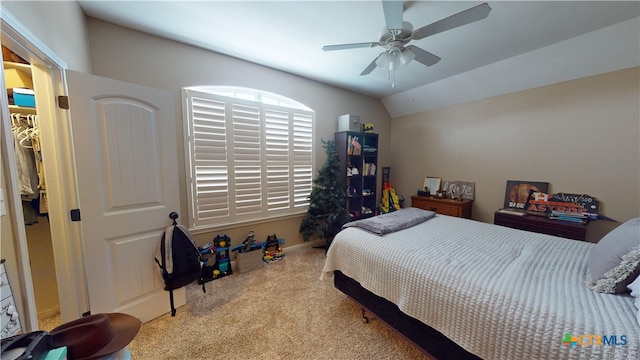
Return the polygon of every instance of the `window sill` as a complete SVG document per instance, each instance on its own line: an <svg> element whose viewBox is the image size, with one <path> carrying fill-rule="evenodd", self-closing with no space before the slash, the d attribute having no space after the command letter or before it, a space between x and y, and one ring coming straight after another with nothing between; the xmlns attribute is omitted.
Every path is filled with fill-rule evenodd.
<svg viewBox="0 0 640 360"><path fill-rule="evenodd" d="M204 226L196 228L190 228L189 231L192 235L207 233L217 231L226 230L252 225L272 222L285 220L289 219L298 218L302 219L307 212L306 210L299 213L283 215L281 215L265 218L258 220L250 220L235 222L221 224L217 224L214 226Z"/></svg>

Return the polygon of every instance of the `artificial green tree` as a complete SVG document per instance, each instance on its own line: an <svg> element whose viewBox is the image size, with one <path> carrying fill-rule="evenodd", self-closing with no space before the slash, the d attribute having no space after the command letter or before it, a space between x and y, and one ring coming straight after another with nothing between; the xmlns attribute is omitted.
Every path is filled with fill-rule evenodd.
<svg viewBox="0 0 640 360"><path fill-rule="evenodd" d="M334 140L322 140L323 146L326 152L326 160L322 167L318 172L317 176L313 181L314 185L309 198L310 202L308 211L300 226L299 232L302 233L304 240L307 241L315 234L320 238L325 238L328 245L333 238L350 219L345 206L345 189L340 185L339 180L343 175L337 151Z"/></svg>

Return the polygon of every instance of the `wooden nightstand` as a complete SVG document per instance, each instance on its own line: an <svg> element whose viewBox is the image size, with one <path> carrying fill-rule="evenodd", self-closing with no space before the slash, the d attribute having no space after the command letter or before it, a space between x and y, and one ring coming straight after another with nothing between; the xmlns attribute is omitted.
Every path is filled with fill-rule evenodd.
<svg viewBox="0 0 640 360"><path fill-rule="evenodd" d="M463 200L444 198L438 198L415 195L411 197L411 206L422 209L433 211L439 214L460 217L470 219L472 210L472 200Z"/></svg>
<svg viewBox="0 0 640 360"><path fill-rule="evenodd" d="M575 223L552 220L545 217L530 215L519 216L497 211L494 215L494 224L517 229L557 236L575 240L586 241L588 223L586 224Z"/></svg>

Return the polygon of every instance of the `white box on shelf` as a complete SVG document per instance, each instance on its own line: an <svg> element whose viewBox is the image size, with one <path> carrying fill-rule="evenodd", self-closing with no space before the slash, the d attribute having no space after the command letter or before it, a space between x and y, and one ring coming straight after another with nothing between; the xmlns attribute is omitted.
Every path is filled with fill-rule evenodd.
<svg viewBox="0 0 640 360"><path fill-rule="evenodd" d="M360 132L360 116L356 115L348 114L340 115L338 119L338 131L345 131Z"/></svg>

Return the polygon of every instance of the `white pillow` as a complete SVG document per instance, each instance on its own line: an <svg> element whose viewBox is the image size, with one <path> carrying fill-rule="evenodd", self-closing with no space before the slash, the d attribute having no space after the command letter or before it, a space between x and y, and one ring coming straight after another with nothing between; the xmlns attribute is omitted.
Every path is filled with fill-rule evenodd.
<svg viewBox="0 0 640 360"><path fill-rule="evenodd" d="M634 303L637 310L636 313L636 318L639 325L640 325L640 276L633 281L633 282L626 286L631 291L631 295L634 299Z"/></svg>

